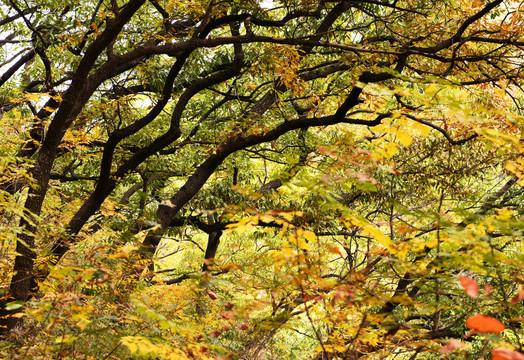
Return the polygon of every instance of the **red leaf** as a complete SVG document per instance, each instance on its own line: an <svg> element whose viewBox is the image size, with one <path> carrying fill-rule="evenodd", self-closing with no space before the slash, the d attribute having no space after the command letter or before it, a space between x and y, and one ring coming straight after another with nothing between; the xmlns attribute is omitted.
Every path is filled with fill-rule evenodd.
<svg viewBox="0 0 524 360"><path fill-rule="evenodd" d="M489 298L491 295L491 286L490 284L486 284L485 289L485 296Z"/></svg>
<svg viewBox="0 0 524 360"><path fill-rule="evenodd" d="M220 314L220 317L224 319L234 319L237 315L237 313L235 312L231 312L227 311Z"/></svg>
<svg viewBox="0 0 524 360"><path fill-rule="evenodd" d="M460 276L459 278L461 284L465 291L468 296L472 297L476 297L478 293L479 289L478 283L472 278L464 276Z"/></svg>
<svg viewBox="0 0 524 360"><path fill-rule="evenodd" d="M505 326L498 320L494 318L480 314L473 316L469 317L466 321L466 326L475 331L479 333L499 333L505 330Z"/></svg>
<svg viewBox="0 0 524 360"><path fill-rule="evenodd" d="M213 300L219 299L218 298L217 294L209 290L206 290L208 296Z"/></svg>
<svg viewBox="0 0 524 360"><path fill-rule="evenodd" d="M465 337L466 339L473 335L477 334L477 331L476 330L472 330L466 334Z"/></svg>
<svg viewBox="0 0 524 360"><path fill-rule="evenodd" d="M231 309L236 305L230 302L227 302L224 306L228 309Z"/></svg>
<svg viewBox="0 0 524 360"><path fill-rule="evenodd" d="M499 349L494 349L492 352L492 360L524 360L524 354L521 353L516 351L505 349L497 348Z"/></svg>
<svg viewBox="0 0 524 360"><path fill-rule="evenodd" d="M243 323L238 325L238 329L243 330L247 330L248 328L249 327L245 324Z"/></svg>
<svg viewBox="0 0 524 360"><path fill-rule="evenodd" d="M514 305L518 303L523 299L524 299L524 287L520 286L517 295L511 299L511 305Z"/></svg>
<svg viewBox="0 0 524 360"><path fill-rule="evenodd" d="M440 353L445 354L446 354L458 348L464 348L465 346L463 343L455 339L451 339L448 343L439 350Z"/></svg>
<svg viewBox="0 0 524 360"><path fill-rule="evenodd" d="M211 335L216 338L220 336L222 332L219 330L215 330L211 332L210 331L210 335Z"/></svg>

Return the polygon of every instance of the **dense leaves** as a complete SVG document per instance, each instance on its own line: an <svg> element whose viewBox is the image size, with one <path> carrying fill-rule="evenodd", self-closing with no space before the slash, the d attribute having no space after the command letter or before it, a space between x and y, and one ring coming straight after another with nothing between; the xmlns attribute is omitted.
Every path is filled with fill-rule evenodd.
<svg viewBox="0 0 524 360"><path fill-rule="evenodd" d="M524 13L518 1L345 1L262 1L108 0L76 2L2 0L0 8L0 124L1 128L0 227L0 355L8 358L325 359L431 358L469 359L474 358L521 359L523 348L523 203L522 70Z"/></svg>

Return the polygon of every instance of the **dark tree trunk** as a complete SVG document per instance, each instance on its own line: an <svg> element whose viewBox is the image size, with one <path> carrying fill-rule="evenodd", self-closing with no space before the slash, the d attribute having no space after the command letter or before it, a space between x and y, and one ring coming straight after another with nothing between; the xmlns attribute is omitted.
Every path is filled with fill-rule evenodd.
<svg viewBox="0 0 524 360"><path fill-rule="evenodd" d="M222 234L222 231L218 230L220 231L214 231L209 234L207 246L204 259L204 263L202 269L202 271L207 271L211 262L212 262L216 255L217 250L220 242L220 238Z"/></svg>
<svg viewBox="0 0 524 360"><path fill-rule="evenodd" d="M105 30L88 48L79 64L70 86L48 128L35 164L31 172L36 185L30 189L25 205L29 216L40 214L49 184L50 174L57 152L58 147L70 125L81 111L93 92L105 78L88 79L89 73L99 56L120 32L122 28L146 0L131 0L128 4L124 7L112 21L108 21ZM0 319L0 335L7 333L18 323L20 318L11 317L12 311L5 310L5 303L11 301L18 301L25 302L29 297L34 278L35 243L36 221L31 224L23 218L20 225L25 228L25 233L20 235L16 246L18 254L15 259L14 272L7 298L3 301Z"/></svg>

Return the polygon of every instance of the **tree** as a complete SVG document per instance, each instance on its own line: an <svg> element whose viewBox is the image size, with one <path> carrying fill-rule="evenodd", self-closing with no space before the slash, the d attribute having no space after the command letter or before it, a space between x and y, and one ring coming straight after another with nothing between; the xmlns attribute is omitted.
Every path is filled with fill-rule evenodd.
<svg viewBox="0 0 524 360"><path fill-rule="evenodd" d="M3 151L3 226L10 227L6 241L16 236L16 249L4 266L11 276L2 304L1 323L5 334L19 323L20 306L44 291L65 265L81 266L83 261L74 254L104 240L108 259L127 258L122 269L113 263L115 274L130 281L128 291L137 281L164 282L187 292L195 276L212 299L208 276L231 279L235 263L243 265L247 281L232 284L244 289L262 288L271 310L241 345L256 357L278 331L298 318L316 341L318 358L340 355L351 359L387 350L427 356L433 341L463 335L462 321L476 305L488 303L491 295L474 300L468 309L453 308L458 298L470 300L455 283L460 270L476 275L486 283L497 282L500 305L489 307L493 314L512 322L523 314L510 305L522 275L519 267L521 192L520 98L523 16L517 3L505 1L451 3L446 1L226 1L178 1L20 2L11 0L2 6L5 57L1 76L3 125L6 141ZM189 271L169 260L168 238L188 239L201 248L204 262ZM219 247L220 242L238 240L233 230L248 238L245 251ZM129 335L121 340L132 351L143 351ZM214 313L203 305L194 311L204 317ZM253 250L263 240L271 251ZM208 238L202 249L202 233Z"/></svg>

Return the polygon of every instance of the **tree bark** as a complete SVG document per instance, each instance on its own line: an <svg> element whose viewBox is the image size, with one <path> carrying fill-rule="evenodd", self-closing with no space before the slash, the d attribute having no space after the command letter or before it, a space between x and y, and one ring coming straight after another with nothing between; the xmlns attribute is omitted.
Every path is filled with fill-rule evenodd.
<svg viewBox="0 0 524 360"><path fill-rule="evenodd" d="M107 22L106 28L102 33L90 46L86 51L84 56L80 62L70 87L65 94L56 114L50 124L46 135L43 141L34 167L31 172L36 185L30 189L25 206L30 215L39 216L49 185L50 174L56 155L58 147L70 125L81 111L93 92L104 79L98 79L89 85L88 76L90 71L101 53L113 40L120 32L123 27L146 0L130 0L128 4L119 12L115 18ZM36 219L30 224L24 217L19 224L27 231L19 236L16 247L18 254L15 259L14 272L8 296L0 305L2 309L0 315L0 335L6 334L10 330L18 323L20 318L15 318L11 316L16 310L11 311L5 310L5 303L12 301L27 301L33 280L34 274Z"/></svg>

